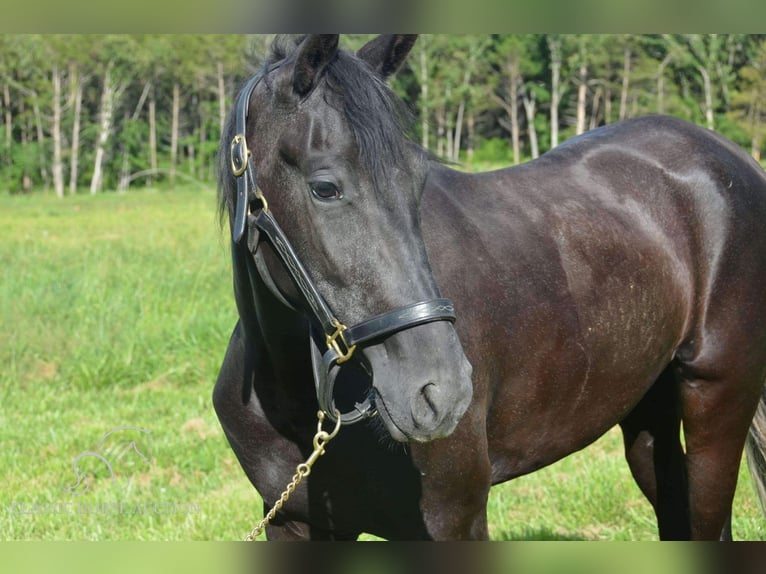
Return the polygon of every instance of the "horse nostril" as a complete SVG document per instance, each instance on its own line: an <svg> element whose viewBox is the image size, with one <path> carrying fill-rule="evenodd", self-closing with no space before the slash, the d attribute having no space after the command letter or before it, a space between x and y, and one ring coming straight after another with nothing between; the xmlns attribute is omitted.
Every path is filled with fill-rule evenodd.
<svg viewBox="0 0 766 574"><path fill-rule="evenodd" d="M434 382L430 382L423 386L420 392L422 396L429 408L435 415L437 412L437 408L434 402L432 395L436 390L436 386Z"/></svg>
<svg viewBox="0 0 766 574"><path fill-rule="evenodd" d="M418 399L413 410L413 418L416 426L421 427L431 426L439 420L439 411L436 403L437 397L435 396L438 392L437 386L434 382L429 382L420 389Z"/></svg>

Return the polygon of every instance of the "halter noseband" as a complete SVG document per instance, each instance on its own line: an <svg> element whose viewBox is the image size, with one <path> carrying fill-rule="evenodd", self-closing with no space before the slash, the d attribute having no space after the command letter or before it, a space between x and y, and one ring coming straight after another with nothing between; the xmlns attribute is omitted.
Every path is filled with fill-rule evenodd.
<svg viewBox="0 0 766 574"><path fill-rule="evenodd" d="M238 245L248 228L248 248L254 258L262 237L266 237L308 305L311 322L323 331L327 348L322 354L311 341L312 359L317 397L320 409L335 422L334 385L341 365L352 357L355 350L417 325L444 320L452 322L456 320L453 304L449 299L439 298L413 303L373 317L348 327L338 320L318 290L284 233L271 214L265 197L258 187L253 160L246 141L246 126L251 96L264 75L280 66L275 64L253 77L240 93L235 112L236 133L230 145L230 168L237 181L237 198L232 230L232 241ZM354 409L339 416L342 424L350 424L375 415L373 398L368 394L364 401L355 405ZM257 199L261 206L252 214L250 209L251 199ZM265 267L261 267L259 273L265 272Z"/></svg>

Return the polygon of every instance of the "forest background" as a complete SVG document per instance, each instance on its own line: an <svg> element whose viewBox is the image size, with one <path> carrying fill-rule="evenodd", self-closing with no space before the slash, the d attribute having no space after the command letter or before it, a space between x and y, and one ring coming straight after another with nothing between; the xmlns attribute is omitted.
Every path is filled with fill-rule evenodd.
<svg viewBox="0 0 766 574"><path fill-rule="evenodd" d="M583 34L497 34L493 35L425 35L420 38L405 67L393 80L393 89L408 103L415 116L415 140L442 158L480 167L516 164L534 158L568 138L598 126L648 113L670 114L716 130L746 148L759 162L766 138L766 35L724 34L603 35ZM149 186L172 189L179 182L208 186L215 181L215 161L221 129L238 88L255 72L274 35L4 35L0 37L0 193L52 192L61 197L77 193L95 193ZM348 35L343 38L345 48L358 49L370 35Z"/></svg>

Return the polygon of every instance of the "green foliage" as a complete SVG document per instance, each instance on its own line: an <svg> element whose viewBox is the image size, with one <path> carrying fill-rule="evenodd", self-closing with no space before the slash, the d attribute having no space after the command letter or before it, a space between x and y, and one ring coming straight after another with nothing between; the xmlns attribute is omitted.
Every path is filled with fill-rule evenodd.
<svg viewBox="0 0 766 574"><path fill-rule="evenodd" d="M753 48L749 53L748 64L739 69L740 89L732 95L732 109L729 116L741 129L748 136L755 156L759 155L762 143L766 137L766 41L763 41L757 48Z"/></svg>
<svg viewBox="0 0 766 574"><path fill-rule="evenodd" d="M511 155L508 140L505 138L489 138L481 141L480 145L476 149L474 153L474 161L479 162L494 163L507 165L511 160Z"/></svg>
<svg viewBox="0 0 766 574"><path fill-rule="evenodd" d="M751 139L747 124L737 120L737 118L731 114L721 114L715 117L719 132L727 133L727 137L744 148L750 150Z"/></svg>
<svg viewBox="0 0 766 574"><path fill-rule="evenodd" d="M10 161L2 171L2 180L6 183L6 188L11 194L27 192L31 190L31 186L32 178L39 174L41 164L40 147L38 143L29 143L25 145L13 146L10 151Z"/></svg>
<svg viewBox="0 0 766 574"><path fill-rule="evenodd" d="M475 149L480 156L497 145L488 140L510 140L514 127L518 129L521 157L531 157L535 137L541 154L550 148L554 131L560 134L559 141L576 133L575 117L584 115L586 129L642 114L662 112L712 127L758 154L764 141L764 66L766 35L724 34L604 35L580 34L546 35L542 34L436 35L422 35L392 86L414 112L416 137L439 155L455 161ZM89 188L100 131L103 85L108 70L115 95L111 123L104 151L104 190L116 190L125 177L146 172L144 178L135 178L133 185L166 181L171 167L171 141L179 142L176 170L185 178L210 183L214 178L214 160L221 129L221 103L227 113L240 85L257 69L274 35L99 35L6 35L0 38L0 88L9 93L9 106L0 95L0 191L17 192L19 172L27 173L32 189L51 188L53 168L53 74L57 69L61 83L60 140L64 178L68 180L71 166L76 87L82 87L82 108L80 114L78 188ZM557 45L560 58L559 103L554 100L552 77L554 66L551 46ZM367 34L343 36L342 46L355 51L375 36ZM179 126L173 135L172 111L174 86L180 93ZM150 147L150 102L156 103L156 150ZM152 153L156 155L159 171L150 173ZM10 125L10 149L5 149L6 129ZM577 100L581 84L586 89L584 102ZM552 125L553 105L557 105L558 124ZM531 123L525 113L531 108Z"/></svg>

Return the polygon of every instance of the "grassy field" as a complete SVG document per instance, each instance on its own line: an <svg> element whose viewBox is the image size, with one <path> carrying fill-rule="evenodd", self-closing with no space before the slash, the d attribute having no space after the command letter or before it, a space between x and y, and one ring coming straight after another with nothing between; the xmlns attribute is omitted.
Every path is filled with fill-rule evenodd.
<svg viewBox="0 0 766 574"><path fill-rule="evenodd" d="M216 224L214 192L193 190L166 193L150 191L58 200L49 196L0 197L0 449L0 540L237 540L260 518L260 500L243 475L220 429L211 404L211 391L236 314L231 289L227 240ZM612 432L588 449L542 471L495 488L490 501L491 536L497 540L657 539L653 513L631 480L622 456L619 433ZM764 524L744 468L735 504L734 533L740 539L765 539ZM111 462L114 479L103 459Z"/></svg>

